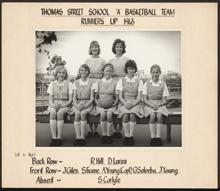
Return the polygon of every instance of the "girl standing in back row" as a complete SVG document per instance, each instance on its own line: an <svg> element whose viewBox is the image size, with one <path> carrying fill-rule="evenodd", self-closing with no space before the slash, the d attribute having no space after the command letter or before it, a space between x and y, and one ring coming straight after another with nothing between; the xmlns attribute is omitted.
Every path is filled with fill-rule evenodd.
<svg viewBox="0 0 220 191"><path fill-rule="evenodd" d="M89 78L90 78L95 82L99 81L103 76L103 70L102 70L105 63L105 60L99 56L101 51L100 46L101 45L97 42L99 41L93 41L90 43L89 50L89 55L91 55L91 57L86 60L85 63L86 64L88 65L90 69L90 73ZM94 129L93 127L93 123L91 123L89 124L90 130L87 135L88 139L90 137L98 137L100 136L97 131L98 123L94 123Z"/></svg>
<svg viewBox="0 0 220 191"><path fill-rule="evenodd" d="M112 64L114 68L113 79L117 81L120 79L124 78L126 74L125 71L125 63L130 59L126 57L125 58L124 53L126 53L126 46L125 41L124 41L120 39L116 39L113 44L112 48L112 52L113 52L115 56L114 58L109 60L109 64L110 62ZM122 131L122 124L120 123L121 124L114 123L114 126L115 132L113 135L114 138L122 138L121 129Z"/></svg>

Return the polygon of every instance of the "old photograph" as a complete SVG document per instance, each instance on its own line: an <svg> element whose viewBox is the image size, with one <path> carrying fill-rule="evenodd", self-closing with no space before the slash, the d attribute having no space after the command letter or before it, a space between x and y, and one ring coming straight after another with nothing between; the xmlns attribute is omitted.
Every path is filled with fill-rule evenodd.
<svg viewBox="0 0 220 191"><path fill-rule="evenodd" d="M179 147L182 145L181 122L181 45L181 31L175 31L64 31L36 31L36 147Z"/></svg>

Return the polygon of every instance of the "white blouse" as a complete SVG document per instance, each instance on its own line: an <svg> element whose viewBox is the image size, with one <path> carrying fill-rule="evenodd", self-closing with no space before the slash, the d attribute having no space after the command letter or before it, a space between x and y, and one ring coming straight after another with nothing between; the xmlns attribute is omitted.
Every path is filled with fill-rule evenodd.
<svg viewBox="0 0 220 191"><path fill-rule="evenodd" d="M168 87L167 87L166 83L164 83L164 82L160 80L157 82L155 82L151 79L149 82L152 83L152 86L159 86L160 84L164 84L163 96L164 97L168 97L169 95ZM143 95L147 95L148 91L147 93L147 84L148 82L145 82L143 91Z"/></svg>
<svg viewBox="0 0 220 191"><path fill-rule="evenodd" d="M116 90L121 91L123 91L123 86L122 79L119 79L118 84L117 82ZM126 76L125 79L127 82L136 82L134 81L138 78L135 76L131 79ZM138 86L138 91L141 92L139 91L143 91L143 82L141 79Z"/></svg>
<svg viewBox="0 0 220 191"><path fill-rule="evenodd" d="M82 85L88 85L90 79L88 77L86 81L81 81L83 80L79 79L79 84ZM91 89L94 90L96 89L96 83L92 83L92 85ZM76 90L77 89L76 86L75 81L72 86L72 90Z"/></svg>
<svg viewBox="0 0 220 191"><path fill-rule="evenodd" d="M49 85L48 90L47 88L47 92L49 95L53 95L53 84L56 83L57 83L58 86L63 86L65 82L64 80L62 83L58 83L57 79L56 81L51 82ZM69 94L72 94L73 92L73 85L70 81L68 85L69 87Z"/></svg>

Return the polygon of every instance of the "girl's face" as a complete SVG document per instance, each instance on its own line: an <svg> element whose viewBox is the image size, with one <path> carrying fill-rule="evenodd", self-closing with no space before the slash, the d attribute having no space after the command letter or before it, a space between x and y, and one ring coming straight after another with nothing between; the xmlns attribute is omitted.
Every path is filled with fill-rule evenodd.
<svg viewBox="0 0 220 191"><path fill-rule="evenodd" d="M120 56L121 55L123 54L123 47L122 43L118 43L117 45L116 43L115 49L116 55Z"/></svg>
<svg viewBox="0 0 220 191"><path fill-rule="evenodd" d="M108 66L106 66L104 70L104 76L106 79L110 79L112 76L113 71L112 67Z"/></svg>
<svg viewBox="0 0 220 191"><path fill-rule="evenodd" d="M92 44L90 49L93 56L94 54L95 56L99 55L99 45L97 44Z"/></svg>
<svg viewBox="0 0 220 191"><path fill-rule="evenodd" d="M57 79L58 81L62 81L65 80L66 74L67 76L65 69L62 69L58 71L57 75Z"/></svg>
<svg viewBox="0 0 220 191"><path fill-rule="evenodd" d="M82 79L83 78L87 78L89 72L88 71L88 70L82 67L81 67L79 71L79 73Z"/></svg>
<svg viewBox="0 0 220 191"><path fill-rule="evenodd" d="M156 82L159 80L160 73L159 69L155 67L156 68L153 68L151 72L152 78L153 81Z"/></svg>
<svg viewBox="0 0 220 191"><path fill-rule="evenodd" d="M127 73L128 77L134 77L135 72L136 72L134 68L130 67L127 68Z"/></svg>

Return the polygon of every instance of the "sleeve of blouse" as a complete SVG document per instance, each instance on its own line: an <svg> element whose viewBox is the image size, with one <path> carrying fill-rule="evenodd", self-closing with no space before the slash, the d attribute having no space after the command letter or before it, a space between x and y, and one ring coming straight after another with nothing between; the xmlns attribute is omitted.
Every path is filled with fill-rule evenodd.
<svg viewBox="0 0 220 191"><path fill-rule="evenodd" d="M72 85L72 91L75 91L76 89L75 81Z"/></svg>
<svg viewBox="0 0 220 191"><path fill-rule="evenodd" d="M164 84L163 97L168 97L169 95L169 91L167 86L165 82Z"/></svg>
<svg viewBox="0 0 220 191"><path fill-rule="evenodd" d="M48 87L47 92L49 95L53 95L53 82L51 82Z"/></svg>
<svg viewBox="0 0 220 191"><path fill-rule="evenodd" d="M124 64L129 60L131 59L127 58L129 57L123 56L123 62Z"/></svg>
<svg viewBox="0 0 220 191"><path fill-rule="evenodd" d="M94 82L96 83L93 83L92 90L94 87L94 90L97 94L98 90L98 82Z"/></svg>
<svg viewBox="0 0 220 191"><path fill-rule="evenodd" d="M112 64L112 60L114 59L111 59L107 62L110 63Z"/></svg>
<svg viewBox="0 0 220 191"><path fill-rule="evenodd" d="M115 81L114 80L115 85L115 94L118 95L119 94L119 90L116 89L117 87L117 83L119 82Z"/></svg>
<svg viewBox="0 0 220 191"><path fill-rule="evenodd" d="M96 83L92 83L91 89L96 91L97 87L97 83L95 82Z"/></svg>
<svg viewBox="0 0 220 191"><path fill-rule="evenodd" d="M122 79L118 79L120 80L118 81L116 86L116 90L121 91L123 91Z"/></svg>
<svg viewBox="0 0 220 191"><path fill-rule="evenodd" d="M103 69L105 64L106 64L106 62L103 58L101 64L101 73L103 73Z"/></svg>
<svg viewBox="0 0 220 191"><path fill-rule="evenodd" d="M69 82L69 94L73 94L73 83Z"/></svg>
<svg viewBox="0 0 220 191"><path fill-rule="evenodd" d="M147 82L145 82L143 88L143 95L147 95Z"/></svg>
<svg viewBox="0 0 220 191"><path fill-rule="evenodd" d="M138 91L143 91L143 82L144 81L140 80L138 88Z"/></svg>

